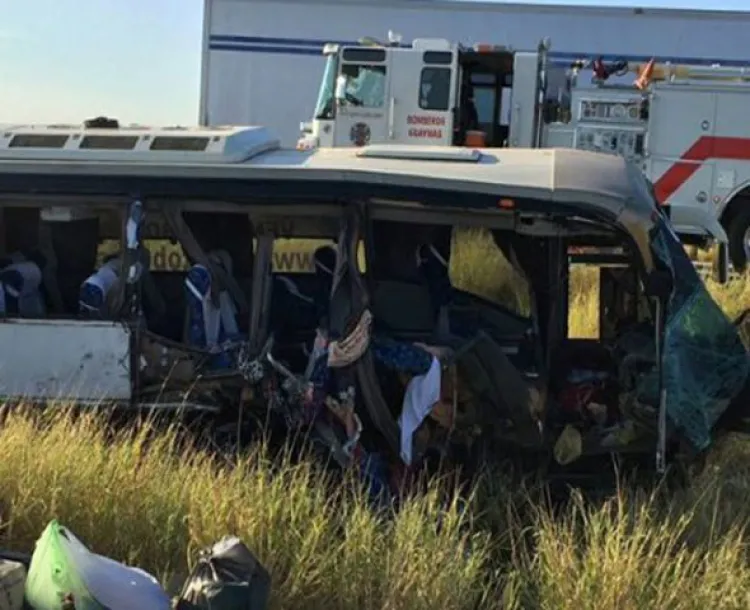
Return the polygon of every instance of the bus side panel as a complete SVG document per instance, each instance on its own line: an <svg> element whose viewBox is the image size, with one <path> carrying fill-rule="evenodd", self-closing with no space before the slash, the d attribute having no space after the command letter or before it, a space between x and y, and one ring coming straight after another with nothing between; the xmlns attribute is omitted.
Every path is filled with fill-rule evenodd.
<svg viewBox="0 0 750 610"><path fill-rule="evenodd" d="M129 401L131 397L130 332L122 323L104 321L8 319L0 322L0 397L36 400L68 400L72 402Z"/></svg>

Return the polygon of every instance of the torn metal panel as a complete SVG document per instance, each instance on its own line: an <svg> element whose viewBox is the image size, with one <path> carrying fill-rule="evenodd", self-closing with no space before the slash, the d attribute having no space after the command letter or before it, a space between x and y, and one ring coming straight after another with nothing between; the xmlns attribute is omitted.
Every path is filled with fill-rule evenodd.
<svg viewBox="0 0 750 610"><path fill-rule="evenodd" d="M0 322L0 394L9 397L18 397L31 400L110 401L128 401L132 398L130 355L130 331L127 326L117 322L80 320L37 320L17 319Z"/></svg>

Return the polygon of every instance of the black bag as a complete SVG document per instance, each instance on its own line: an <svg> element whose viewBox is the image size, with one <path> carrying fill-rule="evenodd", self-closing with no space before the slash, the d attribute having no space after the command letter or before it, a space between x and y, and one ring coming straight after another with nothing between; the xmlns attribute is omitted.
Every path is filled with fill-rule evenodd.
<svg viewBox="0 0 750 610"><path fill-rule="evenodd" d="M268 572L259 562L245 544L235 537L227 537L202 552L197 564L185 583L175 610L265 610L268 604L271 580Z"/></svg>

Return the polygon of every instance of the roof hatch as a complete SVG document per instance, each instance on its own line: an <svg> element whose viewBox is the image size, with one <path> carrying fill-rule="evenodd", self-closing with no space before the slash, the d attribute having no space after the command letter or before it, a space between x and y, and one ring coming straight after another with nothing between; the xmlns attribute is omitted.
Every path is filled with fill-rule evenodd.
<svg viewBox="0 0 750 610"><path fill-rule="evenodd" d="M452 161L470 163L478 163L482 157L481 151L469 148L436 146L390 145L372 145L361 148L357 153L357 157L369 158L411 160L432 161Z"/></svg>
<svg viewBox="0 0 750 610"><path fill-rule="evenodd" d="M172 162L177 163L237 163L245 161L265 152L280 149L279 141L264 127L233 127L187 128L183 129L139 127L131 128L87 129L80 126L50 126L11 127L0 133L0 160L89 161L156 163Z"/></svg>

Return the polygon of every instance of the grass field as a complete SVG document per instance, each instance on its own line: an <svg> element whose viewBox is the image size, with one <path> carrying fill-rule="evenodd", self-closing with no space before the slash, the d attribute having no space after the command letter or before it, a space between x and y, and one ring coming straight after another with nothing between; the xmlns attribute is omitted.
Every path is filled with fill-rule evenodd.
<svg viewBox="0 0 750 610"><path fill-rule="evenodd" d="M175 451L176 431L164 432L146 446L147 431L111 439L95 414L74 420L63 411L42 422L21 414L9 415L0 431L0 546L29 551L49 519L57 517L97 552L140 565L166 581L185 573L197 550L229 532L241 536L273 573L273 608L340 609L510 609L633 610L744 609L750 607L750 568L745 527L750 517L750 443L738 437L723 440L710 454L708 466L681 492L637 492L624 486L616 496L593 507L574 497L567 507L550 509L536 486L510 488L501 473L480 483L469 513L460 513L456 503L441 504L437 483L427 495L414 499L393 519L385 522L369 512L355 485L332 489L312 465L288 461L272 468L262 446L243 459L237 468L228 469L199 451ZM458 284L524 308L514 277L485 241L462 241L451 270ZM595 275L585 271L574 276L572 327L578 336L596 333ZM727 287L712 286L713 293L732 317L750 304L750 281Z"/></svg>

